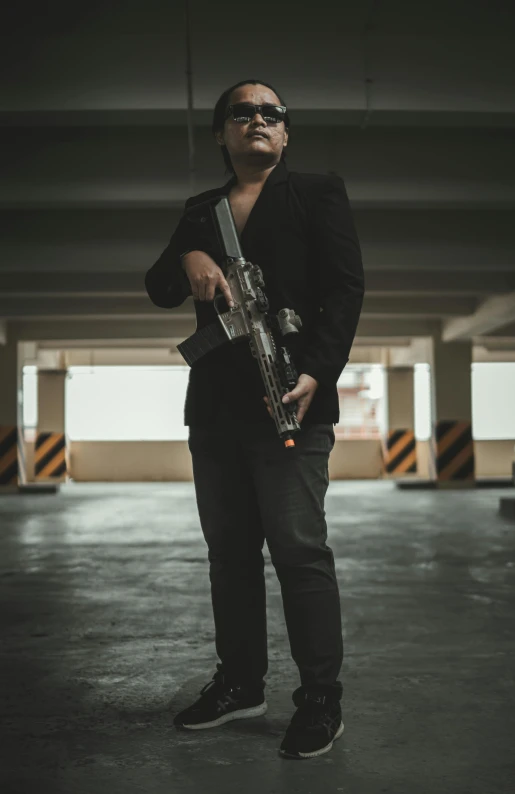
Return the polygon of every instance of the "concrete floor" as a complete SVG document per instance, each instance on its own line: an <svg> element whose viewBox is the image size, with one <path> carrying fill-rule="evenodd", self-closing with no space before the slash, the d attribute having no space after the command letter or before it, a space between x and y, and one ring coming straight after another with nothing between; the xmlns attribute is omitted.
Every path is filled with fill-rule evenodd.
<svg viewBox="0 0 515 794"><path fill-rule="evenodd" d="M193 484L67 485L58 496L3 496L0 501L2 727L4 735L0 781L2 794L28 794L42 790L66 794L211 792L265 794L349 792L353 794L490 794L513 791L515 776L515 524L498 516L499 499L507 490L402 492L389 482L331 482L326 501L330 543L336 556L344 616L345 661L342 674L345 733L330 753L310 761L286 761L276 751L294 708L290 694L300 682L290 655L276 574L267 556L270 666L267 678L268 714L203 732L178 732L171 723L172 714L189 703L213 674L216 662L206 552L198 521Z"/></svg>

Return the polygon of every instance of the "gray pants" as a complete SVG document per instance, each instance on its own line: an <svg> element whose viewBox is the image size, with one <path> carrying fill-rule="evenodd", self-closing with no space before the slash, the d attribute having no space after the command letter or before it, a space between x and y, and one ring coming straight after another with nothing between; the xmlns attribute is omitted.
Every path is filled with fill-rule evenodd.
<svg viewBox="0 0 515 794"><path fill-rule="evenodd" d="M292 658L298 666L302 688L341 699L342 685L338 680L343 660L343 643L339 593L332 550L328 547L324 500L329 483L328 462L335 440L333 424L301 424L301 431L295 435L296 448L285 448L270 417L270 424L225 420L210 426L191 425L188 442L191 453L197 502L202 530L207 544L217 653L222 663L217 666L231 682L263 686L268 667L266 609L263 548L265 538L279 580Z"/></svg>

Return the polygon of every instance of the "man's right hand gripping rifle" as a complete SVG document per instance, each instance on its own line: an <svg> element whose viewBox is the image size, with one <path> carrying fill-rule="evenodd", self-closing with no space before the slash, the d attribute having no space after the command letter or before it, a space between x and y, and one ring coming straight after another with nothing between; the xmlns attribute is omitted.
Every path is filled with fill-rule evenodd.
<svg viewBox="0 0 515 794"><path fill-rule="evenodd" d="M199 250L192 250L182 256L182 266L188 277L192 291L193 299L203 301L213 301L215 296L216 289L219 288L224 296L228 305L233 307L234 303L229 285L226 280L222 270L214 260L206 252Z"/></svg>

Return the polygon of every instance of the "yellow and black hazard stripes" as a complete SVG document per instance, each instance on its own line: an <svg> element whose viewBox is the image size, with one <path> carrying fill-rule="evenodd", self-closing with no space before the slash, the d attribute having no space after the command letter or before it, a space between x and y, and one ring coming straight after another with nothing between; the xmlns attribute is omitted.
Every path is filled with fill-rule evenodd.
<svg viewBox="0 0 515 794"><path fill-rule="evenodd" d="M438 420L435 426L436 452L436 468L437 480L443 481L454 480L475 480L474 445L472 435L471 421L445 420Z"/></svg>
<svg viewBox="0 0 515 794"><path fill-rule="evenodd" d="M410 429L395 429L388 432L386 440L386 448L384 453L385 459L385 469L388 474L394 474L417 473L416 443L414 431Z"/></svg>
<svg viewBox="0 0 515 794"><path fill-rule="evenodd" d="M35 447L35 480L48 478L61 479L65 477L67 469L65 451L65 438L64 433L46 432L40 431L37 435Z"/></svg>
<svg viewBox="0 0 515 794"><path fill-rule="evenodd" d="M18 434L16 426L8 425L0 425L0 485L16 485L18 482Z"/></svg>

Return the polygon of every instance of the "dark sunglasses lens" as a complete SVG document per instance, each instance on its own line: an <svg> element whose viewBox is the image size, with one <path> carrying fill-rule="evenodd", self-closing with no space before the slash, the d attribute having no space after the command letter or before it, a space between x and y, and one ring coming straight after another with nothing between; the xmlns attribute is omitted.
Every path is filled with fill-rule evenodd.
<svg viewBox="0 0 515 794"><path fill-rule="evenodd" d="M239 103L233 106L232 115L234 120L240 123L247 123L251 121L256 112L256 107L253 105L245 103ZM284 116L283 112L277 106L271 105L264 105L261 112L265 121L268 123L277 123L283 120Z"/></svg>
<svg viewBox="0 0 515 794"><path fill-rule="evenodd" d="M262 112L263 117L267 123L276 123L281 122L284 118L284 114L281 109L277 106L270 105L263 107Z"/></svg>
<svg viewBox="0 0 515 794"><path fill-rule="evenodd" d="M249 121L253 118L254 114L254 106L248 104L241 103L233 105L232 110L232 116L234 120L240 123L245 123Z"/></svg>

